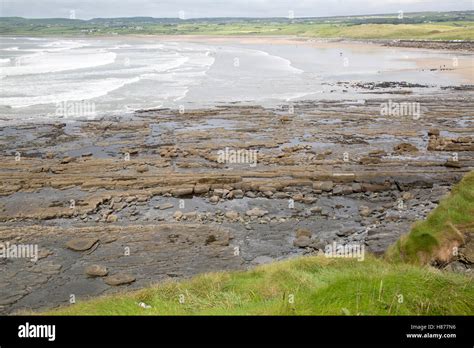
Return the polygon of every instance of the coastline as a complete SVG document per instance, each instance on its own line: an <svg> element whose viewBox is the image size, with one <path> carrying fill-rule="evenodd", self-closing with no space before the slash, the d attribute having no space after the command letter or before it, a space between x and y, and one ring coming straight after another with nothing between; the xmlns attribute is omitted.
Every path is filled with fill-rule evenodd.
<svg viewBox="0 0 474 348"><path fill-rule="evenodd" d="M75 118L9 123L2 127L0 185L0 241L39 246L37 263L26 260L0 260L10 265L4 276L8 284L0 294L0 312L10 314L23 309L47 309L66 304L72 292L82 299L129 289L139 289L154 283L174 279L183 279L210 271L243 270L275 261L316 253L334 243L363 245L371 254L382 255L415 222L425 218L461 177L474 168L474 91L468 87L458 84L431 92L419 93L428 86L402 81L337 81L329 86L360 93L367 98L354 98L353 93L331 100L303 100L267 107L255 103L229 102L206 108L197 106L180 112L177 108L142 109L130 114L113 114L92 119ZM280 45L370 50L381 42L322 40L298 37L248 36L136 36L109 37L142 40ZM236 163L229 159L219 160L219 153L258 151L255 163ZM412 60L419 69L437 69L447 62L436 58ZM439 73L468 77L474 71L461 60L456 70L444 70ZM419 108L416 113L398 114L391 107L407 105ZM107 267L108 275L89 274L91 264ZM387 114L380 111L389 103ZM418 52L420 48L406 48Z"/></svg>
<svg viewBox="0 0 474 348"><path fill-rule="evenodd" d="M90 120L77 120L73 123L54 121L37 126L23 125L5 127L5 142L1 143L2 154L0 198L1 240L40 247L38 263L23 260L10 261L5 277L10 283L2 294L2 313L11 313L25 308L46 309L65 304L71 292L82 298L113 293L124 288L136 289L171 278L179 279L210 271L246 269L264 263L315 253L332 243L363 243L369 252L380 255L417 221L424 218L463 175L474 168L474 130L472 117L464 116L464 123L458 123L460 116L473 113L472 93L451 90L443 97L415 97L427 111L418 119L380 115L380 106L386 99L370 99L361 104L336 101L294 103L294 114L286 109L231 105L199 110L143 110L125 122L119 117ZM258 150L257 166L246 163L220 163L219 150ZM92 264L106 266L114 281L101 277L90 277L84 270ZM407 98L394 96L393 101L404 102ZM25 277L14 276L21 270ZM453 151L459 155L452 161Z"/></svg>

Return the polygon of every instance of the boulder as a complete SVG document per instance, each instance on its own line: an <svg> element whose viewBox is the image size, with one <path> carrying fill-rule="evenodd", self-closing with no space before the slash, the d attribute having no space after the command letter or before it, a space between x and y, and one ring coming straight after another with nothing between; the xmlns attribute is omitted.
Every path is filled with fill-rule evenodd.
<svg viewBox="0 0 474 348"><path fill-rule="evenodd" d="M440 133L439 129L429 129L428 132L428 136L434 136L436 137L440 135Z"/></svg>
<svg viewBox="0 0 474 348"><path fill-rule="evenodd" d="M250 210L246 211L246 215L252 217L261 217L269 213L268 212L268 211L261 209L257 207L254 208Z"/></svg>
<svg viewBox="0 0 474 348"><path fill-rule="evenodd" d="M225 217L231 220L235 220L238 219L239 215L237 212L233 211L228 211L225 213Z"/></svg>
<svg viewBox="0 0 474 348"><path fill-rule="evenodd" d="M301 236L297 238L293 241L293 244L295 247L302 248L308 247L311 243L311 239L309 237L305 236Z"/></svg>
<svg viewBox="0 0 474 348"><path fill-rule="evenodd" d="M135 277L129 274L121 273L120 273L110 276L109 276L104 279L105 283L111 286L116 286L129 284L135 281L136 279Z"/></svg>
<svg viewBox="0 0 474 348"><path fill-rule="evenodd" d="M312 232L307 229L301 228L296 231L296 237L297 239L301 237L306 237L311 238L312 234Z"/></svg>
<svg viewBox="0 0 474 348"><path fill-rule="evenodd" d="M409 143L402 143L395 146L394 149L395 152L400 154L401 153L412 152L416 152L419 150L415 146Z"/></svg>
<svg viewBox="0 0 474 348"><path fill-rule="evenodd" d="M372 210L367 206L360 206L359 209L359 214L364 217L368 217L371 214Z"/></svg>
<svg viewBox="0 0 474 348"><path fill-rule="evenodd" d="M95 265L91 265L85 268L85 274L92 277L102 277L107 275L108 273L108 271L106 267L101 265L93 264Z"/></svg>
<svg viewBox="0 0 474 348"><path fill-rule="evenodd" d="M326 192L330 192L333 188L334 187L334 183L331 181L321 181L317 182L314 182L313 184L313 188L314 190L318 190Z"/></svg>
<svg viewBox="0 0 474 348"><path fill-rule="evenodd" d="M77 238L72 240L71 240L66 243L66 247L72 250L77 251L83 251L88 250L94 246L100 240L97 238Z"/></svg>

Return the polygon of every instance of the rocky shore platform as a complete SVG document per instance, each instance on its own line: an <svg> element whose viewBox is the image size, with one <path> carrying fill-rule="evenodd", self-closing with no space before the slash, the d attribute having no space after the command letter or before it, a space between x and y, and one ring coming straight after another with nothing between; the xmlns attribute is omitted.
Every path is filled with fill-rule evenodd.
<svg viewBox="0 0 474 348"><path fill-rule="evenodd" d="M381 254L417 221L425 217L474 164L474 93L452 89L436 96L392 98L394 103L419 103L422 111L414 116L381 113L385 100L299 102L273 109L257 106L225 105L209 109L177 110L165 109L143 110L127 116L8 125L1 128L0 243L14 245L37 245L38 259L0 258L0 313L52 308L93 296L141 287L171 278L183 278L210 271L245 269L260 264L322 250L330 243L363 245L369 253ZM248 157L219 157L224 153L256 154L255 161L245 161Z"/></svg>

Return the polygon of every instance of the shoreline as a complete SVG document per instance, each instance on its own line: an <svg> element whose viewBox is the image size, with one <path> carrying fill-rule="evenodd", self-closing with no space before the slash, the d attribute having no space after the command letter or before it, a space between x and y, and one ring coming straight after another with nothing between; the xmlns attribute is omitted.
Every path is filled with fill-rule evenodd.
<svg viewBox="0 0 474 348"><path fill-rule="evenodd" d="M376 42L372 40L324 40L290 36L234 36L182 35L130 35L126 36L103 36L103 38L119 40L123 39L132 40L159 40L163 41L218 44L237 44L245 47L255 45L284 45L289 47L296 45L319 48L347 49L366 53L375 47L379 49L393 50L393 47L384 46L380 41ZM441 55L428 58L407 56L398 58L402 63L409 62L413 67L387 71L386 74L397 74L408 80L411 73L420 73L420 71L434 72L446 81L447 76L453 82L451 86L441 85L440 89L430 91L427 95L442 95L444 89L453 87L469 90L474 83L474 61L471 53L455 51L452 57L445 54L450 51L436 50ZM394 80L389 83L394 84L394 88L385 88L376 92L364 89L360 89L358 85L367 84L362 80L352 79L336 83L330 82L323 86L318 86L323 90L326 86L333 86L334 92L339 95L338 100L345 100L376 99L386 90L388 98L390 94L403 93L412 94L412 90L400 91L395 84L403 85L404 79ZM313 97L282 100L273 99L261 100L252 100L226 103L219 101L211 102L210 100L200 105L191 100L185 102L187 107L194 109L205 107L219 107L226 104L259 105L275 106L294 102L335 100L334 96L328 93L326 98L319 99L316 89ZM16 122L16 117L13 112L10 116L5 108L5 112L0 119L6 122ZM408 47L403 49L415 52L420 52L421 48ZM342 91L340 83L347 85L350 89ZM100 37L85 37L80 38L93 40ZM50 115L43 114L42 119L50 118ZM433 84L427 86L431 88L437 86ZM130 112L140 112L140 108ZM341 92L349 92L345 96ZM108 116L114 116L108 112ZM36 122L33 118L30 122ZM420 91L425 96L424 91ZM165 108L170 106L165 104Z"/></svg>
<svg viewBox="0 0 474 348"><path fill-rule="evenodd" d="M171 38L181 40L194 39L205 40L220 39L243 40L241 39L259 40L264 39L287 40L287 43L304 42L333 43L374 44L382 46L424 49L462 51L469 53L474 53L474 41L468 40L440 40L418 39L359 39L340 37L313 37L309 36L261 34L250 34L246 35L238 34L233 35L225 34L163 34L143 34L101 35L61 35L57 36L53 35L17 35L0 34L0 37L21 37L56 38L99 39L142 38L152 38L167 39ZM445 48L446 44L452 47Z"/></svg>

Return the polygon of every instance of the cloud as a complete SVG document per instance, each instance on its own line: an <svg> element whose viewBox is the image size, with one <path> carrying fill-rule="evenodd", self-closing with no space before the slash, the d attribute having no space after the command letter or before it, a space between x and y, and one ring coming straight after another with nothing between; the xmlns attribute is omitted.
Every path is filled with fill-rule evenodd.
<svg viewBox="0 0 474 348"><path fill-rule="evenodd" d="M0 0L0 16L19 16L33 18L69 17L70 11L74 10L77 18L87 19L97 17L124 17L141 16L164 17L178 17L179 11L184 11L187 18L206 17L286 17L291 9L297 17L392 13L397 13L400 9L406 12L423 11L473 10L472 0L331 0L132 0Z"/></svg>

